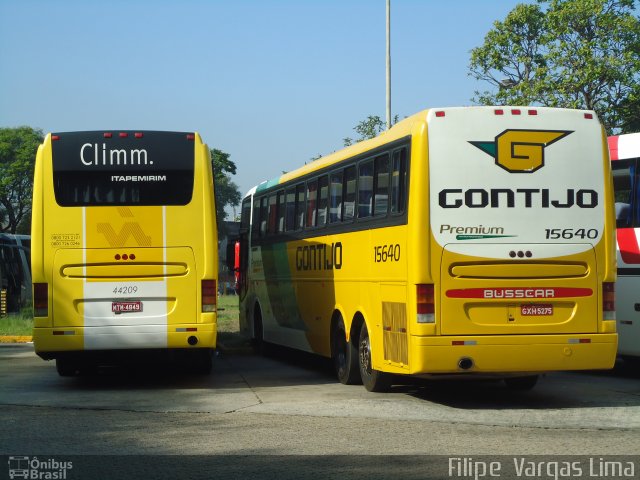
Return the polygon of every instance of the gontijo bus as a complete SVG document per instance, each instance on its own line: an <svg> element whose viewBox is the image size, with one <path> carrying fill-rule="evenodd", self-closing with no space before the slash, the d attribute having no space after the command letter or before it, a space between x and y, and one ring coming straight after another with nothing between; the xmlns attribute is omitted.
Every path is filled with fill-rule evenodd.
<svg viewBox="0 0 640 480"><path fill-rule="evenodd" d="M102 131L51 133L38 149L35 167L32 224L32 261L35 352L45 360L55 359L59 375L72 375L99 362L108 354L157 350L184 352L199 370L210 371L211 353L216 344L217 239L210 153L197 132Z"/></svg>
<svg viewBox="0 0 640 480"><path fill-rule="evenodd" d="M540 371L612 368L616 352L614 285L616 269L612 183L604 132L594 112L545 108L508 107L432 108L405 119L385 133L322 158L253 188L242 202L240 277L241 327L257 341L275 343L332 357L341 383L363 382L367 390L384 390L392 381L392 375L459 374L495 374L505 377L509 387L532 388Z"/></svg>
<svg viewBox="0 0 640 480"><path fill-rule="evenodd" d="M619 340L618 353L628 362L640 363L640 244L639 240L640 222L640 192L639 186L640 148L640 132L608 137L613 172L617 226L618 279L617 284L618 293L616 318L618 323Z"/></svg>

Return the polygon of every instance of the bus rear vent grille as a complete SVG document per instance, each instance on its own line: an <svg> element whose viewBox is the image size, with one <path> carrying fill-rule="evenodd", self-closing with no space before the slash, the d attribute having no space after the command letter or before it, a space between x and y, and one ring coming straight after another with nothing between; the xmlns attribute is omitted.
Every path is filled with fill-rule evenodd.
<svg viewBox="0 0 640 480"><path fill-rule="evenodd" d="M406 304L395 302L382 302L383 316L383 334L384 356L385 360L406 365L408 365L408 356L407 325Z"/></svg>

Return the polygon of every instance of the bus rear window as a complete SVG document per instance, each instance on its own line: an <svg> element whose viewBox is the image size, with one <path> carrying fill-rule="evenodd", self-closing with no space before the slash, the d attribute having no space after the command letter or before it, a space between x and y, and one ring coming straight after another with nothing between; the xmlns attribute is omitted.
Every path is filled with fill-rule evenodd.
<svg viewBox="0 0 640 480"><path fill-rule="evenodd" d="M53 134L52 149L54 190L56 201L60 206L112 206L185 205L191 201L194 183L194 164L195 148L192 134L174 132L148 132L116 132L112 135L101 132L74 132Z"/></svg>

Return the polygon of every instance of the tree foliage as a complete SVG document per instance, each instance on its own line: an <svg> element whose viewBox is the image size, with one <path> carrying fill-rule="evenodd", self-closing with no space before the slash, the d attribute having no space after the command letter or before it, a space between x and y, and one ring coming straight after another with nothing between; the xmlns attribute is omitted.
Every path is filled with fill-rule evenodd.
<svg viewBox="0 0 640 480"><path fill-rule="evenodd" d="M15 128L0 128L0 232L17 233L20 226L22 233L28 232L28 222L30 218L33 186L33 176L36 152L43 139L43 134L41 130L24 126Z"/></svg>
<svg viewBox="0 0 640 480"><path fill-rule="evenodd" d="M379 115L370 115L365 119L358 123L354 128L359 137L355 140L350 137L347 137L343 139L344 146L349 146L353 144L364 140L373 138L383 131L384 131L386 125Z"/></svg>
<svg viewBox="0 0 640 480"><path fill-rule="evenodd" d="M472 50L469 69L470 75L491 85L492 89L475 93L474 102L486 105L494 104L535 105L595 110L609 133L627 132L639 128L640 86L640 21L634 14L634 0L538 0L537 4L519 4L501 21L495 21L493 29L486 34L483 45Z"/></svg>
<svg viewBox="0 0 640 480"><path fill-rule="evenodd" d="M218 149L211 149L212 166L213 170L216 207L216 213L218 222L225 220L227 215L224 209L228 206L235 206L239 204L241 200L241 195L237 185L231 180L230 176L236 174L236 166L234 162L230 160L230 154L224 152Z"/></svg>

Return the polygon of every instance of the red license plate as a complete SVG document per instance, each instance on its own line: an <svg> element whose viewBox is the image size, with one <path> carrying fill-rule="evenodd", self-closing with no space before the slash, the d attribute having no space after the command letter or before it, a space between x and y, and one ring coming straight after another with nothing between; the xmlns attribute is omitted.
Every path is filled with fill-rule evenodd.
<svg viewBox="0 0 640 480"><path fill-rule="evenodd" d="M112 302L112 312L117 313L142 312L142 301L129 301L127 302Z"/></svg>
<svg viewBox="0 0 640 480"><path fill-rule="evenodd" d="M521 316L548 316L553 315L553 304L527 304L525 305L521 305Z"/></svg>

